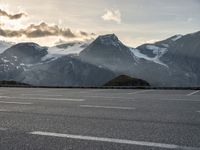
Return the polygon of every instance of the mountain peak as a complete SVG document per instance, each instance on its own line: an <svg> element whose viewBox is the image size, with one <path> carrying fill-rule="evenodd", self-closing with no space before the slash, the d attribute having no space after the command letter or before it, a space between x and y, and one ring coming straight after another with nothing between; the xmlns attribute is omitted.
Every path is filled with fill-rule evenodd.
<svg viewBox="0 0 200 150"><path fill-rule="evenodd" d="M40 53L38 52L43 52L47 50L47 48L45 47L41 47L41 46L37 44L32 42L27 42L29 43L19 43L9 48L8 51L14 52L15 51L24 52L22 53L32 52L36 52Z"/></svg>
<svg viewBox="0 0 200 150"><path fill-rule="evenodd" d="M118 37L114 34L108 34L104 35L101 35L97 38L104 39L109 39L118 40Z"/></svg>
<svg viewBox="0 0 200 150"><path fill-rule="evenodd" d="M42 47L35 43L21 43L17 44L11 47L4 51L1 55L5 57L10 58L16 57L20 59L22 63L26 63L29 64L34 63L38 61L43 57L48 54L47 49L46 47Z"/></svg>
<svg viewBox="0 0 200 150"><path fill-rule="evenodd" d="M31 42L26 42L28 43L19 43L11 47L16 48L22 48L29 47L30 48L41 49L42 47L35 43Z"/></svg>
<svg viewBox="0 0 200 150"><path fill-rule="evenodd" d="M112 45L117 46L121 43L118 38L115 34L109 34L105 35L102 35L98 37L95 41L95 43L98 43L106 45Z"/></svg>

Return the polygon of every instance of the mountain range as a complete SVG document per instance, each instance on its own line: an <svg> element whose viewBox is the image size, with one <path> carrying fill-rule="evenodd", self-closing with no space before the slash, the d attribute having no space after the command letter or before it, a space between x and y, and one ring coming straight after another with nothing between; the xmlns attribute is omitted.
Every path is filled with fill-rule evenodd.
<svg viewBox="0 0 200 150"><path fill-rule="evenodd" d="M13 80L33 85L62 86L99 86L103 85L112 79L122 74L131 76L135 78L139 78L148 81L153 86L170 86L174 87L179 86L179 87L190 86L200 86L200 32L184 35L176 35L167 39L151 44L144 44L135 48L130 47L123 44L116 35L112 34L99 36L94 41L79 42L75 42L60 44L53 47L43 47L35 43L19 43L17 44L4 42L0 42L0 80Z"/></svg>

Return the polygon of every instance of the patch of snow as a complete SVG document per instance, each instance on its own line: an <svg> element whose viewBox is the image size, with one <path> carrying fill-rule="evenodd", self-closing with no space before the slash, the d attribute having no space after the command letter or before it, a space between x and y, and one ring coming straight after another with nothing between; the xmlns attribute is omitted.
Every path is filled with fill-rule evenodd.
<svg viewBox="0 0 200 150"><path fill-rule="evenodd" d="M25 64L24 63L20 63L21 66L25 66Z"/></svg>
<svg viewBox="0 0 200 150"><path fill-rule="evenodd" d="M90 44L90 40L89 42L85 43L87 42L79 42L72 44L68 44L70 45L66 47L62 47L56 46L48 48L48 54L42 58L42 61L53 60L54 60L62 56L72 54L78 54Z"/></svg>
<svg viewBox="0 0 200 150"><path fill-rule="evenodd" d="M162 56L167 52L167 48L161 48L157 46L153 45L148 45L145 47L149 50L153 50L152 51L154 55L155 53L156 57L160 58Z"/></svg>
<svg viewBox="0 0 200 150"><path fill-rule="evenodd" d="M175 37L170 40L175 41L176 41L183 37L183 35L176 35Z"/></svg>
<svg viewBox="0 0 200 150"><path fill-rule="evenodd" d="M189 73L185 73L186 78L187 77L190 77L190 74Z"/></svg>
<svg viewBox="0 0 200 150"><path fill-rule="evenodd" d="M159 60L158 54L155 58L154 56L154 58L146 56L145 54L140 53L140 51L138 49L130 48L131 52L137 57L141 59L141 58L146 60L151 61L158 64L162 65L168 68L168 66Z"/></svg>
<svg viewBox="0 0 200 150"><path fill-rule="evenodd" d="M16 56L11 56L13 57L15 62L18 61L18 57Z"/></svg>
<svg viewBox="0 0 200 150"><path fill-rule="evenodd" d="M8 63L10 61L8 60L3 58L2 60L4 63Z"/></svg>
<svg viewBox="0 0 200 150"><path fill-rule="evenodd" d="M170 46L168 44L162 44L162 47L163 45L166 49L167 48Z"/></svg>

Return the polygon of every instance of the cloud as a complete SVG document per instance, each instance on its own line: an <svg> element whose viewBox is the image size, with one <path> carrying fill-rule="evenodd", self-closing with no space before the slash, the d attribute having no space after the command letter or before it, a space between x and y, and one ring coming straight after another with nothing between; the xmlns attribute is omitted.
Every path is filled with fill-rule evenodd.
<svg viewBox="0 0 200 150"><path fill-rule="evenodd" d="M0 35L4 37L21 37L22 35L21 31L11 30L7 29L5 30L1 28L0 29Z"/></svg>
<svg viewBox="0 0 200 150"><path fill-rule="evenodd" d="M43 22L44 23L42 23L38 25L32 24L27 27L24 31L24 34L28 37L33 38L49 36L61 36L69 38L73 38L77 36L73 33L72 32L69 28L65 29L64 28L60 28L56 25L52 25L52 26L47 24Z"/></svg>
<svg viewBox="0 0 200 150"><path fill-rule="evenodd" d="M106 21L114 21L118 23L121 23L121 14L119 10L107 10L106 12L102 17L103 20Z"/></svg>
<svg viewBox="0 0 200 150"><path fill-rule="evenodd" d="M93 35L91 34L86 32L80 31L80 34L78 34L74 32L70 31L72 30L68 28L61 28L56 25L48 25L47 23L43 22L37 25L35 24L30 24L29 26L24 28L25 29L14 30L8 29L4 29L0 27L0 36L7 37L20 37L25 36L29 38L38 38L50 36L61 36L67 38L78 38L89 37Z"/></svg>
<svg viewBox="0 0 200 150"><path fill-rule="evenodd" d="M12 20L19 19L23 17L24 16L28 16L24 13L20 13L14 14L13 15L8 13L5 11L0 9L0 16L3 16L7 17Z"/></svg>
<svg viewBox="0 0 200 150"><path fill-rule="evenodd" d="M192 18L189 18L188 17L187 22L191 22L195 19Z"/></svg>

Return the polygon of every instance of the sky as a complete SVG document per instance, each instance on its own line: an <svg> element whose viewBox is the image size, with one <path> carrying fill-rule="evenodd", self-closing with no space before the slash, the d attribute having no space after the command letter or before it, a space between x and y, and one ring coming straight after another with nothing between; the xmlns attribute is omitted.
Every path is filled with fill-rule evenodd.
<svg viewBox="0 0 200 150"><path fill-rule="evenodd" d="M136 47L144 43L149 43L165 39L177 34L185 34L200 31L200 0L0 0L0 40L3 40L15 42L24 42L31 41L36 42L44 46L50 46L58 42L80 40L80 41L92 39L99 35L115 33L125 45Z"/></svg>

